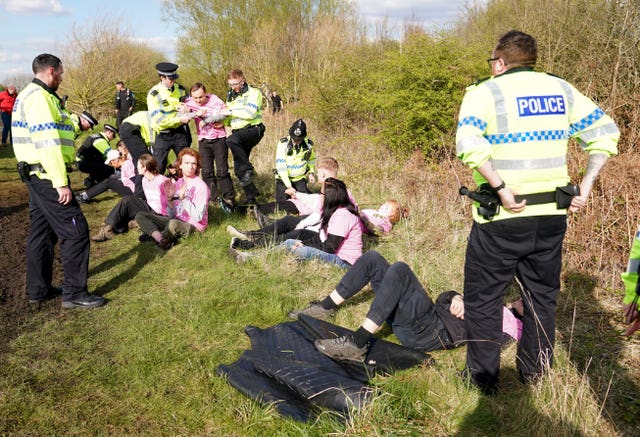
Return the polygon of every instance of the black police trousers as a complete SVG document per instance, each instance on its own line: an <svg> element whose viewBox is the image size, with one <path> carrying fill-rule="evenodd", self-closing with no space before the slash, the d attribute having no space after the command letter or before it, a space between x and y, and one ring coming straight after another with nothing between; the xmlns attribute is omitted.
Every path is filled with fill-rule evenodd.
<svg viewBox="0 0 640 437"><path fill-rule="evenodd" d="M566 215L515 218L480 224L474 222L468 241L464 271L465 329L467 341L467 370L475 384L489 390L496 386L498 379L502 330L502 309L505 292L515 275L523 286L524 315L522 336L518 345L517 358L517 368L523 380L535 378L552 365L556 321L555 317L556 299L560 286L562 244L566 229Z"/></svg>
<svg viewBox="0 0 640 437"><path fill-rule="evenodd" d="M62 301L68 301L83 297L88 293L87 284L90 246L88 224L74 196L68 205L58 204L58 193L49 180L31 176L26 183L29 194L29 204L31 224L27 242L26 253L27 289L30 299L40 299L45 297L52 285L54 253L55 244L59 241L64 276L62 286Z"/></svg>

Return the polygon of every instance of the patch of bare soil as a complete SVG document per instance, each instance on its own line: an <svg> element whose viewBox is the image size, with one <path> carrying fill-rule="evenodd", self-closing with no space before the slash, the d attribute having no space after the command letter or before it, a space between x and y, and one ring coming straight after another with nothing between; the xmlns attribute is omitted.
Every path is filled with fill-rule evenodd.
<svg viewBox="0 0 640 437"><path fill-rule="evenodd" d="M42 304L29 304L26 289L26 269L25 264L26 242L30 224L27 189L23 183L11 183L10 189L2 190L2 200L0 207L0 261L0 355L6 352L12 340L22 332L37 311L44 310L52 311L56 306L57 302L46 302ZM56 267L54 273L54 284L59 284L61 279L60 268Z"/></svg>

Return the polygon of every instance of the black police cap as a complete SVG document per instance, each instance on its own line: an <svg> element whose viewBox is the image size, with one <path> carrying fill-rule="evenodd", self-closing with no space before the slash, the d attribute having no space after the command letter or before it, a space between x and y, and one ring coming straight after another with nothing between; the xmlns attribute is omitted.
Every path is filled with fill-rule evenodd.
<svg viewBox="0 0 640 437"><path fill-rule="evenodd" d="M301 119L297 119L293 124L289 130L289 134L292 139L297 141L306 138L307 134L307 130L306 123Z"/></svg>
<svg viewBox="0 0 640 437"><path fill-rule="evenodd" d="M167 62L161 62L156 65L156 69L159 75L165 76L170 79L176 79L180 76L177 73L178 65L173 63Z"/></svg>

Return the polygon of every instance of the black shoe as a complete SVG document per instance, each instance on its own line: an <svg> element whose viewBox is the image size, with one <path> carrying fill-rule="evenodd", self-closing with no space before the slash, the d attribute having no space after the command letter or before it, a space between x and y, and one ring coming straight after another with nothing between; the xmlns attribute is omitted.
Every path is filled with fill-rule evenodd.
<svg viewBox="0 0 640 437"><path fill-rule="evenodd" d="M139 242L151 242L155 241L152 237L146 234L141 234L138 238Z"/></svg>
<svg viewBox="0 0 640 437"><path fill-rule="evenodd" d="M90 188L95 185L95 184L91 178L88 177L83 180L83 184L84 184L86 188Z"/></svg>
<svg viewBox="0 0 640 437"><path fill-rule="evenodd" d="M498 390L498 383L489 383L487 382L483 383L478 381L473 377L469 368L466 367L458 373L463 380L469 387L473 387L477 389L482 393L487 396L493 396L497 394Z"/></svg>
<svg viewBox="0 0 640 437"><path fill-rule="evenodd" d="M248 240L244 240L237 237L233 237L230 244L230 248L235 249L239 249L244 250L253 249L257 246L252 241Z"/></svg>
<svg viewBox="0 0 640 437"><path fill-rule="evenodd" d="M106 301L103 297L87 294L87 295L68 301L62 301L62 308L69 309L75 308L86 309L96 308L105 305Z"/></svg>
<svg viewBox="0 0 640 437"><path fill-rule="evenodd" d="M47 293L42 297L34 298L30 298L29 301L30 304L42 303L48 300L54 299L61 295L63 291L62 288L58 287L50 287Z"/></svg>
<svg viewBox="0 0 640 437"><path fill-rule="evenodd" d="M175 239L162 238L160 242L158 244L159 247L164 250L168 250L174 246L177 242Z"/></svg>

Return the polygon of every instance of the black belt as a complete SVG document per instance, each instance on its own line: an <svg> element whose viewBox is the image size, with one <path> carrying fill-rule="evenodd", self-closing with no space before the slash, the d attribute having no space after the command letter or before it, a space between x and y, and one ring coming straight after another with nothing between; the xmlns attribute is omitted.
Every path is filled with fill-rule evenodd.
<svg viewBox="0 0 640 437"><path fill-rule="evenodd" d="M260 127L264 124L263 123L259 123L259 124L252 125L248 125L237 129L232 129L232 132L234 132L251 128L256 127Z"/></svg>
<svg viewBox="0 0 640 437"><path fill-rule="evenodd" d="M167 134L184 133L186 132L183 126L185 125L179 127L170 129L166 129L158 132L160 134Z"/></svg>
<svg viewBox="0 0 640 437"><path fill-rule="evenodd" d="M556 190L548 192L534 193L522 195L515 195L514 197L516 202L521 202L522 200L526 200L526 204L529 206L556 202Z"/></svg>

